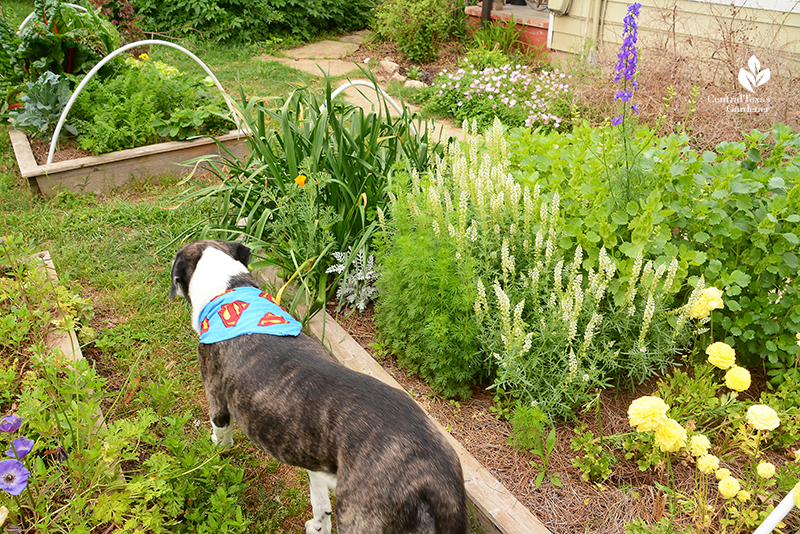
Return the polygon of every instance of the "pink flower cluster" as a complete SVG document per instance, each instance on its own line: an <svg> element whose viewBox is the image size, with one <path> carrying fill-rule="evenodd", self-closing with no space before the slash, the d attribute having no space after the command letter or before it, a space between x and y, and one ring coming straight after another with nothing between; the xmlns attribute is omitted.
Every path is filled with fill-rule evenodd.
<svg viewBox="0 0 800 534"><path fill-rule="evenodd" d="M500 105L512 108L519 106L527 115L525 126L532 127L538 124L550 125L557 129L562 119L550 112L550 103L557 98L568 95L570 89L569 82L570 77L557 70L534 72L529 66L507 64L499 68L489 67L479 71L465 59L465 66L451 73L444 70L439 74L435 83L440 89L437 97L441 97L447 92L456 92L460 95L459 108L466 101L477 98L484 98L493 102L493 109Z"/></svg>

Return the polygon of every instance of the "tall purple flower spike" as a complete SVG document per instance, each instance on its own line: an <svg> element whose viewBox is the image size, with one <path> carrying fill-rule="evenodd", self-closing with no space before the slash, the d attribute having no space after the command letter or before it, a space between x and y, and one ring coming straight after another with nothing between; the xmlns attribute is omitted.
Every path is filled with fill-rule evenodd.
<svg viewBox="0 0 800 534"><path fill-rule="evenodd" d="M623 42L618 58L618 62L615 71L616 75L614 81L617 82L624 78L633 85L634 91L639 89L635 77L637 72L638 62L637 38L638 38L638 19L641 7L641 3L635 3L628 6L627 14L624 19Z"/></svg>
<svg viewBox="0 0 800 534"><path fill-rule="evenodd" d="M27 483L30 473L20 461L15 460L6 460L0 461L0 489L1 489L14 496L18 495L27 487Z"/></svg>

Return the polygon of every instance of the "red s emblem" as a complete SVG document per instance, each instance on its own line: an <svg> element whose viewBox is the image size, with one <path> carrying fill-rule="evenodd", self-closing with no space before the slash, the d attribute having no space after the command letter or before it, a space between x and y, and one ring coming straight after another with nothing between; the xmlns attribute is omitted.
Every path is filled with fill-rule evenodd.
<svg viewBox="0 0 800 534"><path fill-rule="evenodd" d="M250 304L238 300L222 305L219 315L225 327L235 327L242 314Z"/></svg>
<svg viewBox="0 0 800 534"><path fill-rule="evenodd" d="M266 327L283 324L289 324L289 321L282 317L278 315L269 312L263 316L259 322L258 326L262 327Z"/></svg>

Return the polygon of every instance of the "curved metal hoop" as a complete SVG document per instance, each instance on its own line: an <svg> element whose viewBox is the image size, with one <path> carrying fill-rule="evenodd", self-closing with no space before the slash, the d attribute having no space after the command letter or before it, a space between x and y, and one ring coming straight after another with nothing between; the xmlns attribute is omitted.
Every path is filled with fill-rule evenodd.
<svg viewBox="0 0 800 534"><path fill-rule="evenodd" d="M65 122L68 113L81 91L91 78L95 74L107 63L120 54L132 48L148 45L163 45L183 52L200 65L212 80L221 93L225 101L238 128L240 125L240 120L234 109L229 96L225 92L219 81L202 60L192 53L179 45L167 41L157 40L142 40L122 46L99 61L87 74L74 91L62 113L56 127L50 146L48 155L47 164L52 163L55 151L55 147L62 128Z"/></svg>
<svg viewBox="0 0 800 534"><path fill-rule="evenodd" d="M403 114L403 110L390 95L387 94L382 88L378 86L377 82L372 82L364 80L353 80L347 82L335 90L331 95L331 100L335 99L339 94L353 86L363 86L374 90L381 96L388 101L397 112L402 115ZM409 125L413 134L418 136L416 129L410 120ZM320 107L320 111L324 110L325 106L324 104Z"/></svg>

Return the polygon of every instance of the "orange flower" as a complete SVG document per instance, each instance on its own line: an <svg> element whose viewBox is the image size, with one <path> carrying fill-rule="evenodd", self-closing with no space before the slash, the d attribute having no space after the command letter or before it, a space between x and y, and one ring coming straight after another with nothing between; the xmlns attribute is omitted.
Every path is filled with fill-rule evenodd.
<svg viewBox="0 0 800 534"><path fill-rule="evenodd" d="M303 187L306 181L307 177L304 175L299 175L296 179L295 177L295 181L299 186Z"/></svg>

